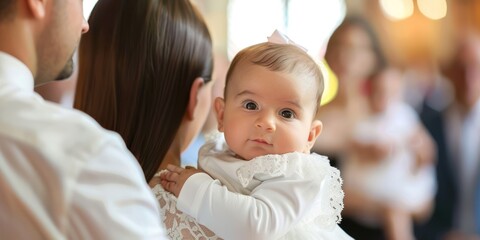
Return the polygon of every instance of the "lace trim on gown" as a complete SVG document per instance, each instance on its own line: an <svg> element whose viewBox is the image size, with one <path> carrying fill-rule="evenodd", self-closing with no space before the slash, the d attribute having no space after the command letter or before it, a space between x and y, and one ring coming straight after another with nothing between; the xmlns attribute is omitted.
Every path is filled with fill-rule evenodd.
<svg viewBox="0 0 480 240"><path fill-rule="evenodd" d="M205 240L209 239L214 240L221 239L221 238L204 226L200 224L192 217L178 210L176 206L177 199L174 195L169 192L165 191L161 185L157 183L152 189L152 190L158 201L160 208L161 217L163 222L164 222L167 233L170 239L179 240ZM159 176L160 172L154 176Z"/></svg>
<svg viewBox="0 0 480 240"><path fill-rule="evenodd" d="M238 169L236 173L239 180L243 187L248 186L252 180L265 174L271 177L276 177L283 176L300 171L305 178L320 179L324 182L323 187L326 191L324 202L329 203L322 207L321 212L313 221L322 226L328 228L334 228L337 224L341 222L341 212L344 207L343 201L344 195L342 188L343 182L338 169L331 167L328 158L324 156L316 154L304 154L295 152L279 155L274 154L262 156L251 160L246 164Z"/></svg>

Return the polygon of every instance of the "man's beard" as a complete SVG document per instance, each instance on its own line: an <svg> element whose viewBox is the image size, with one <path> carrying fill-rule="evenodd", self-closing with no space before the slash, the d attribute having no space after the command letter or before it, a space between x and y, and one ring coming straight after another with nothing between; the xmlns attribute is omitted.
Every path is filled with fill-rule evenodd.
<svg viewBox="0 0 480 240"><path fill-rule="evenodd" d="M69 78L73 74L74 70L74 63L72 58L70 58L67 62L66 64L60 73L55 79L55 81L64 80Z"/></svg>

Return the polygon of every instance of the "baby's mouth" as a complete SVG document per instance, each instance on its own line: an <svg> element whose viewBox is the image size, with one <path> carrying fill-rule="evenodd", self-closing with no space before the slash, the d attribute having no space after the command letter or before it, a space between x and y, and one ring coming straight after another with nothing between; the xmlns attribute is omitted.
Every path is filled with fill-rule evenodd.
<svg viewBox="0 0 480 240"><path fill-rule="evenodd" d="M252 141L262 144L271 145L270 143L263 139L253 139Z"/></svg>

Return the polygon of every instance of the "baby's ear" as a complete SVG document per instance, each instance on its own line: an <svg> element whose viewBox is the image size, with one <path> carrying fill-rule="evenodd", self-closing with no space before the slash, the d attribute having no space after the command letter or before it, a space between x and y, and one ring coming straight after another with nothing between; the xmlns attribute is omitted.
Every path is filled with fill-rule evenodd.
<svg viewBox="0 0 480 240"><path fill-rule="evenodd" d="M215 110L217 119L218 127L218 131L223 132L224 130L223 122L224 116L225 101L223 98L219 97L218 96L215 100L214 105Z"/></svg>
<svg viewBox="0 0 480 240"><path fill-rule="evenodd" d="M307 143L310 150L312 148L316 140L320 134L322 130L323 126L322 122L319 120L314 120L311 125L311 126L308 138L308 143Z"/></svg>

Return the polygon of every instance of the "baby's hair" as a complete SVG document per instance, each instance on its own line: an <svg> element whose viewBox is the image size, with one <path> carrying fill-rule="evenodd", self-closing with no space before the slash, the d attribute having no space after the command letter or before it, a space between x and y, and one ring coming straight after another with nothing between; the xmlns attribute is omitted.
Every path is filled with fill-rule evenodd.
<svg viewBox="0 0 480 240"><path fill-rule="evenodd" d="M224 96L227 97L228 83L236 68L241 62L248 61L252 64L265 67L272 71L281 72L292 73L299 76L304 76L306 78L315 80L317 84L317 92L315 113L317 112L324 89L324 84L323 75L319 66L315 60L306 53L303 49L291 44L279 44L267 42L253 45L246 48L237 53L231 63L226 76L226 86L224 92Z"/></svg>

